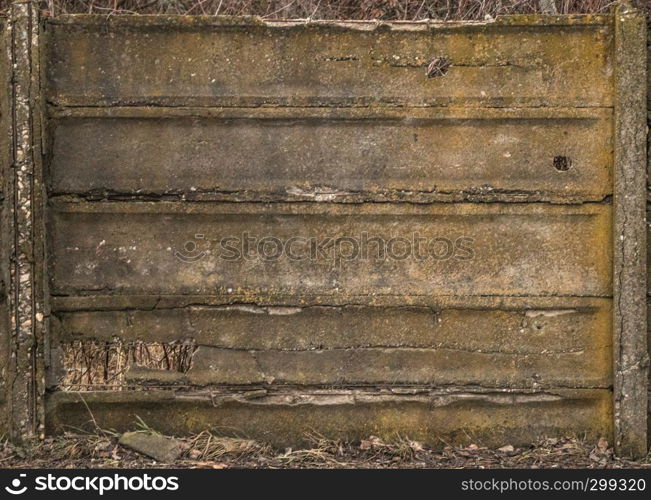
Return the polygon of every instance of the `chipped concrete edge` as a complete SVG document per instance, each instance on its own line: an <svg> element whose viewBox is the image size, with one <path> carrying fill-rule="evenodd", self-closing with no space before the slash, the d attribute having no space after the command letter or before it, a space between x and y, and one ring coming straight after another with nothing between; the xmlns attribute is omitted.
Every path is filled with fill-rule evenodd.
<svg viewBox="0 0 651 500"><path fill-rule="evenodd" d="M614 11L615 37L615 154L614 177L614 253L613 272L614 314L613 318L615 379L614 388L615 447L619 456L642 457L647 453L647 379L648 359L646 325L646 76L646 66L640 62L646 60L646 22L644 17L623 3Z"/></svg>

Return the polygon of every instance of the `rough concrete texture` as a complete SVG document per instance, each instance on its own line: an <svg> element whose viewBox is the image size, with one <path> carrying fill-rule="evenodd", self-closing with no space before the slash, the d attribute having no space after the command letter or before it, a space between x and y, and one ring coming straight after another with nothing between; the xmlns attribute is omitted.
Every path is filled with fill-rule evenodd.
<svg viewBox="0 0 651 500"><path fill-rule="evenodd" d="M370 347L441 347L453 349L518 352L524 353L548 350L580 350L593 342L599 345L609 343L612 313L609 299L576 299L527 299L532 309L522 310L518 304L494 300L492 305L479 306L468 303L465 308L438 305L388 306L351 305L335 306L306 305L290 308L278 306L226 305L176 307L151 310L140 309L125 311L82 310L57 312L53 324L53 335L58 341L93 340L110 341L114 336L150 342L170 342L181 339L180 333L200 344L226 348L258 350L298 350Z"/></svg>
<svg viewBox="0 0 651 500"><path fill-rule="evenodd" d="M404 23L264 23L251 18L219 22L208 19L180 19L139 16L135 19L67 16L47 23L48 101L62 105L127 104L149 103L193 105L198 104L284 103L293 105L382 103L524 106L612 106L612 18L605 16L586 16L563 19L557 29L541 26L535 16L515 16L510 20L468 24ZM433 57L445 57L453 65L444 77L428 79L425 71Z"/></svg>
<svg viewBox="0 0 651 500"><path fill-rule="evenodd" d="M649 355L646 335L642 335L647 326L645 294L647 289L646 276L646 220L646 115L645 111L646 67L642 62L645 58L647 29L645 19L631 12L629 7L622 5L615 10L616 98L615 114L616 132L615 153L614 238L615 242L614 265L614 283L615 409L616 447L620 454L627 456L642 456L647 452L648 384Z"/></svg>
<svg viewBox="0 0 651 500"><path fill-rule="evenodd" d="M479 200L564 201L570 199L600 201L612 194L612 111L607 109L527 110L423 108L410 110L354 108L268 108L260 109L95 108L65 111L65 117L51 122L52 146L49 189L52 195L102 196L123 197L134 192L142 196L166 195L199 200L243 200L252 199L326 201L448 201L468 197ZM573 167L560 172L553 159L565 156Z"/></svg>
<svg viewBox="0 0 651 500"><path fill-rule="evenodd" d="M10 314L8 305L9 293L9 259L10 249L7 243L12 233L11 228L12 224L11 195L11 175L9 175L9 167L12 163L12 124L11 116L7 113L0 113L0 126L4 132L0 137L0 161L2 165L0 169L0 294L0 421L0 434L9 435L11 403L8 401L11 395L8 390L13 375L13 371L10 365L10 345L11 329ZM12 75L10 69L11 51L10 26L6 19L1 19L0 24L0 79L2 83L0 93L0 109L9 109L11 105L10 94Z"/></svg>
<svg viewBox="0 0 651 500"><path fill-rule="evenodd" d="M236 351L211 347L200 347L194 357L193 365L186 375L190 385L228 384L235 385L270 383L329 386L386 384L455 385L474 385L492 387L608 387L610 383L610 356L603 348L598 352L578 352L526 354L468 352L451 349L363 348L341 350L292 352L282 351Z"/></svg>
<svg viewBox="0 0 651 500"><path fill-rule="evenodd" d="M537 436L577 433L617 440L621 453L640 455L644 447L646 415L631 384L639 382L640 340L640 246L633 244L641 218L637 176L639 148L626 157L621 151L639 143L639 117L627 110L641 79L624 77L617 67L634 64L639 18L622 10L618 15L563 17L518 16L480 23L267 23L253 19L63 17L44 21L42 29L47 125L43 142L47 192L48 283L53 308L49 362L52 394L46 400L48 432L89 421L89 410L99 426L127 430L137 415L166 434L228 428L277 445L296 445L308 431L344 439L400 434L426 442L528 443ZM199 346L185 374L133 367L125 376L133 390L71 394L56 390L62 342L114 339L164 341L191 339ZM349 258L325 253L311 259L225 259L220 238L246 233L257 237L352 238L362 237L446 239L456 243L447 258ZM428 72L433 59L447 62Z"/></svg>
<svg viewBox="0 0 651 500"><path fill-rule="evenodd" d="M181 202L114 202L54 203L49 216L51 290L58 295L111 292L130 294L249 294L253 303L257 296L280 295L453 295L610 296L612 288L612 246L607 242L612 231L610 205L598 203L576 205L516 204L322 204L309 203L275 204L193 204ZM246 234L259 240L268 236L287 242L293 237L305 238L290 248L297 260L284 253L275 258L231 258L234 252L222 245L222 238L238 238L237 251L243 255ZM370 238L409 240L412 254L407 257L407 243L389 257L378 257L377 245L366 244L367 253L363 255L364 232ZM348 258L352 251L346 243L314 253L324 238L350 238L360 241L358 257ZM416 254L417 238L422 238L421 252L434 241L433 254ZM189 241L197 246L194 251L185 253ZM182 261L184 255L198 260ZM275 244L268 255L276 255Z"/></svg>
<svg viewBox="0 0 651 500"><path fill-rule="evenodd" d="M2 263L8 267L8 286L10 290L5 305L8 309L11 324L9 378L10 423L8 436L15 441L43 433L43 410L42 397L44 389L43 356L45 317L43 278L43 201L41 151L40 93L39 46L38 9L30 2L14 2L12 6L5 41L11 66L11 103L3 113L11 115L10 148L11 154L6 185L10 207L8 211L9 225L5 226L8 258Z"/></svg>
<svg viewBox="0 0 651 500"><path fill-rule="evenodd" d="M55 393L48 397L48 432L60 432L70 426L81 428L92 424L89 409L98 425L122 430L132 428L136 415L163 433L177 434L191 434L210 428L224 435L245 436L280 447L308 444L309 435L317 431L333 439L359 440L372 435L387 439L402 436L438 447L450 444L468 444L480 441L487 446L502 446L506 441L516 446L540 437L571 434L579 429L591 440L600 436L612 438L612 393L608 390L505 391L501 390L477 391L470 388L455 390L408 389L332 390L297 389L273 395L250 397L245 394L222 394L215 391L189 394L154 391L141 392Z"/></svg>
<svg viewBox="0 0 651 500"><path fill-rule="evenodd" d="M156 385L173 381L176 385L259 384L277 386L284 383L341 384L397 383L505 385L512 387L565 385L575 387L608 387L611 383L611 315L609 299L577 299L572 300L526 299L526 304L536 309L522 309L522 304L502 300L480 305L465 299L466 308L457 309L439 304L415 306L311 305L290 308L277 306L227 305L178 307L149 310L121 311L81 310L81 303L73 311L57 313L53 325L54 343L78 340L110 340L114 337L148 342L193 341L198 345L191 368L187 374L136 370L128 374L129 381Z"/></svg>

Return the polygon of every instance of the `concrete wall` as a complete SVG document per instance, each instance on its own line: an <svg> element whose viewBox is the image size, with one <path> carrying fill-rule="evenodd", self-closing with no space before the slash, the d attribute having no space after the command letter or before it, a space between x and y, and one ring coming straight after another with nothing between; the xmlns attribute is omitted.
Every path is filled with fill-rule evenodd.
<svg viewBox="0 0 651 500"><path fill-rule="evenodd" d="M618 38L613 15L556 17L517 16L488 23L431 25L420 23L266 23L253 19L60 17L43 21L40 46L44 126L42 165L47 201L44 217L48 311L46 430L53 433L88 421L88 409L101 427L131 427L136 414L152 426L173 433L195 432L208 427L237 431L281 445L298 444L310 430L343 439L401 434L427 442L525 443L543 436L573 433L615 440L619 345L627 333L613 319L628 314L612 296L621 286L619 247L614 235L620 216L614 207L619 139L616 96L622 95L616 73ZM63 381L75 361L69 350L82 344L116 342L196 345L192 363L180 371L131 365L119 390L99 384L81 398ZM269 238L268 247L243 248L246 237ZM428 78L428 66L434 58L444 74ZM278 256L275 244L295 242ZM394 247L378 252L378 238ZM328 237L333 246L312 247Z"/></svg>
<svg viewBox="0 0 651 500"><path fill-rule="evenodd" d="M214 421L280 442L292 442L312 425L349 438L371 433L404 433L432 442L439 438L501 440L505 435L530 439L543 434L573 432L612 435L612 334L611 326L613 87L611 46L613 33L605 16L562 21L562 27L540 26L527 17L490 25L435 27L409 24L271 25L256 21L122 20L108 23L91 18L54 20L46 24L46 88L48 111L49 276L55 322L53 346L76 339L124 338L158 342L190 337L199 344L190 371L175 374L173 382L194 391L215 391L225 407L168 420L166 427L187 432ZM389 238L469 238L472 254L463 259L300 259L224 259L219 246L222 237L248 233L275 238L374 235ZM73 420L70 395L59 392L50 397L52 430ZM179 262L173 254L198 233L197 250L207 254L194 263ZM119 407L122 415L142 412L142 401L107 403L124 394L105 394L103 408ZM440 78L427 78L426 68L433 55L447 58L453 66ZM170 381L170 375L148 371L130 376L132 383ZM569 158L569 170L555 164L556 157ZM180 390L168 405L184 404Z"/></svg>

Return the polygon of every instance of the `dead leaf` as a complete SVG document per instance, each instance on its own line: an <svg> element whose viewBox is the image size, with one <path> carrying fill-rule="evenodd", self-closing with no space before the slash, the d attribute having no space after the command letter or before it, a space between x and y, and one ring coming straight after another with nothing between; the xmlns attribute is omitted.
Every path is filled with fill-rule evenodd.
<svg viewBox="0 0 651 500"><path fill-rule="evenodd" d="M607 459L604 455L594 451L589 454L590 461L591 460L594 462L598 463L601 465L606 465L607 461Z"/></svg>
<svg viewBox="0 0 651 500"><path fill-rule="evenodd" d="M219 469L223 469L227 468L227 464L219 462L197 462L195 463L194 463L192 468L202 468Z"/></svg>
<svg viewBox="0 0 651 500"><path fill-rule="evenodd" d="M360 449L365 450L369 450L371 449L385 446L385 444L379 437L375 436L371 436L366 440L362 440L360 444Z"/></svg>
<svg viewBox="0 0 651 500"><path fill-rule="evenodd" d="M415 441L411 441L410 440L409 445L412 451L417 452L425 451L423 445L419 442Z"/></svg>

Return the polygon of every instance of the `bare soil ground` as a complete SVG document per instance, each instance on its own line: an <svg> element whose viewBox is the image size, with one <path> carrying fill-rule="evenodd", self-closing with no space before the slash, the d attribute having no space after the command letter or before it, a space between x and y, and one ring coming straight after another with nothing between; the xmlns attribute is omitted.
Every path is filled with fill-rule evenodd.
<svg viewBox="0 0 651 500"><path fill-rule="evenodd" d="M507 444L499 449L491 449L473 444L467 447L448 446L435 450L404 438L385 443L375 436L354 444L326 440L316 436L311 438L313 445L304 449L276 450L251 440L219 437L206 432L193 437L180 440L184 451L175 462L166 464L160 463L118 444L118 435L106 432L95 434L71 434L29 443L20 448L7 443L0 445L0 468L120 468L124 469L153 468L209 468L214 469L237 468L491 468L651 468L651 460L631 461L616 458L605 439L595 443L574 438L548 439L518 449Z"/></svg>

